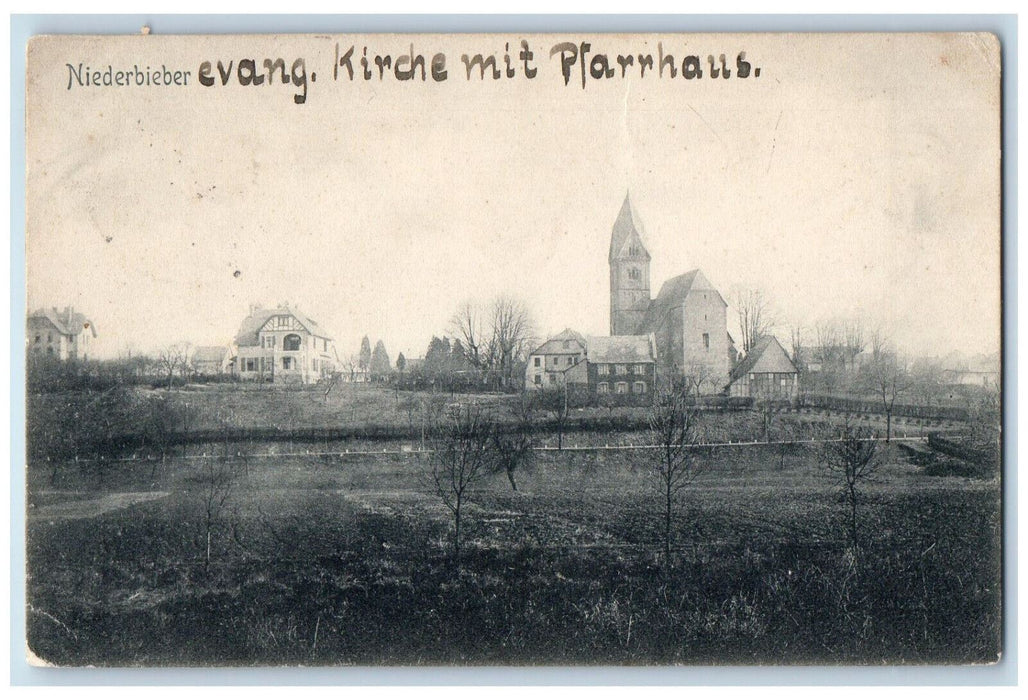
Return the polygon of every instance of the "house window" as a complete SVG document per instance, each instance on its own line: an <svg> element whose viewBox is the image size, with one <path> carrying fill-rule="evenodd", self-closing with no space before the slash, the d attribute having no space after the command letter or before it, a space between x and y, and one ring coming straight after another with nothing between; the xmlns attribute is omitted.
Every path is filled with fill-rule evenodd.
<svg viewBox="0 0 1028 700"><path fill-rule="evenodd" d="M256 363L254 359L245 359L245 371L252 372L256 371Z"/></svg>
<svg viewBox="0 0 1028 700"><path fill-rule="evenodd" d="M646 391L646 386L645 382L634 382L632 389L634 394L644 394Z"/></svg>
<svg viewBox="0 0 1028 700"><path fill-rule="evenodd" d="M609 394L609 384L606 382L602 382L597 384L597 394Z"/></svg>
<svg viewBox="0 0 1028 700"><path fill-rule="evenodd" d="M619 364L615 366L615 373L618 375L623 375L627 374L627 366L623 364Z"/></svg>
<svg viewBox="0 0 1028 700"><path fill-rule="evenodd" d="M280 328L287 328L289 325L289 316L275 316L275 327Z"/></svg>
<svg viewBox="0 0 1028 700"><path fill-rule="evenodd" d="M41 335L37 334L35 337L35 343L40 343L41 339Z"/></svg>
<svg viewBox="0 0 1028 700"><path fill-rule="evenodd" d="M567 363L569 367L570 366L574 364L574 358L573 356L569 356L567 359Z"/></svg>
<svg viewBox="0 0 1028 700"><path fill-rule="evenodd" d="M286 351L299 351L302 342L300 336L295 334L291 334L284 337L283 344L283 349Z"/></svg>
<svg viewBox="0 0 1028 700"><path fill-rule="evenodd" d="M705 332L702 336L703 344L705 349L709 349L710 345L709 344L709 334Z"/></svg>
<svg viewBox="0 0 1028 700"><path fill-rule="evenodd" d="M293 357L282 357L282 363L283 369L287 370L292 369L292 363Z"/></svg>
<svg viewBox="0 0 1028 700"><path fill-rule="evenodd" d="M628 394L628 382L617 382L616 387L616 394Z"/></svg>
<svg viewBox="0 0 1028 700"><path fill-rule="evenodd" d="M541 363L541 362L539 357L535 357L534 360L534 366L536 367L540 367Z"/></svg>
<svg viewBox="0 0 1028 700"><path fill-rule="evenodd" d="M610 366L605 364L599 364L597 367L597 375L610 375Z"/></svg>
<svg viewBox="0 0 1028 700"><path fill-rule="evenodd" d="M630 268L629 273L629 278L632 280L638 280L642 277L639 269L635 268Z"/></svg>
<svg viewBox="0 0 1028 700"><path fill-rule="evenodd" d="M316 358L312 358L311 363L312 370L317 371L318 367L317 359Z"/></svg>
<svg viewBox="0 0 1028 700"><path fill-rule="evenodd" d="M534 382L537 386L542 384L542 376L538 374L537 373L534 377Z"/></svg>
<svg viewBox="0 0 1028 700"><path fill-rule="evenodd" d="M555 367L559 364L559 359L561 359L557 356L553 356L555 357L552 357L552 363Z"/></svg>

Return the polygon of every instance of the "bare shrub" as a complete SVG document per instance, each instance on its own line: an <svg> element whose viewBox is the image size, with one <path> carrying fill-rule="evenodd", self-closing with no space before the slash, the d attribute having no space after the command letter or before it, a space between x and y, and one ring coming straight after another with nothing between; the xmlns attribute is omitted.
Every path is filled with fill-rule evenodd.
<svg viewBox="0 0 1028 700"><path fill-rule="evenodd" d="M467 501L474 486L490 475L490 440L494 431L491 421L485 416L480 407L472 405L451 410L446 421L434 443L434 448L430 460L430 477L436 493L453 516L453 557L458 566L460 562L462 525Z"/></svg>
<svg viewBox="0 0 1028 700"><path fill-rule="evenodd" d="M650 428L655 446L652 475L659 490L663 519L662 533L664 550L665 567L668 571L671 565L672 521L682 493L704 470L704 463L699 459L695 449L700 440L699 414L683 391L671 389L660 389L656 394L650 414Z"/></svg>
<svg viewBox="0 0 1028 700"><path fill-rule="evenodd" d="M842 426L826 429L819 447L819 462L824 470L842 483L843 491L849 509L848 526L849 544L855 549L859 548L858 531L858 500L860 486L872 479L880 464L876 457L878 447L876 434L868 427L852 425L848 419Z"/></svg>

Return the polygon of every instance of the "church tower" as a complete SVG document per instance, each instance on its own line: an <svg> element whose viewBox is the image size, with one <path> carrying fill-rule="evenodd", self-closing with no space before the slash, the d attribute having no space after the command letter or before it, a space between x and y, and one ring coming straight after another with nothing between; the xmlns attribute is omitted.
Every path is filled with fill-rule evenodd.
<svg viewBox="0 0 1028 700"><path fill-rule="evenodd" d="M650 256L643 243L643 228L633 209L628 193L613 226L608 260L610 271L610 335L630 335L638 333L650 303Z"/></svg>

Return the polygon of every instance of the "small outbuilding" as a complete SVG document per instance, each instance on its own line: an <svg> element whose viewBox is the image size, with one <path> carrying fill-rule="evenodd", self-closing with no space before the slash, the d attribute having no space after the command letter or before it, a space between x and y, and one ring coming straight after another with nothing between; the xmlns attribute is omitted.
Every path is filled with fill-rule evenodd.
<svg viewBox="0 0 1028 700"><path fill-rule="evenodd" d="M774 336L767 336L759 341L731 372L728 390L729 395L733 397L751 397L757 400L770 400L793 401L798 397L799 385L799 375L798 370L781 344Z"/></svg>

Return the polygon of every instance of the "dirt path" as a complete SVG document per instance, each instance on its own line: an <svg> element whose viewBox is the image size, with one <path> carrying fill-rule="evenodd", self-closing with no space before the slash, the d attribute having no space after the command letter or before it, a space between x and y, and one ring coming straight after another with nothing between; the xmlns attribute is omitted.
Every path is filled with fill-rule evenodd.
<svg viewBox="0 0 1028 700"><path fill-rule="evenodd" d="M167 497L169 492L131 492L107 494L98 498L73 500L28 508L28 519L41 519L60 520L92 518L114 510L123 509L135 504Z"/></svg>

